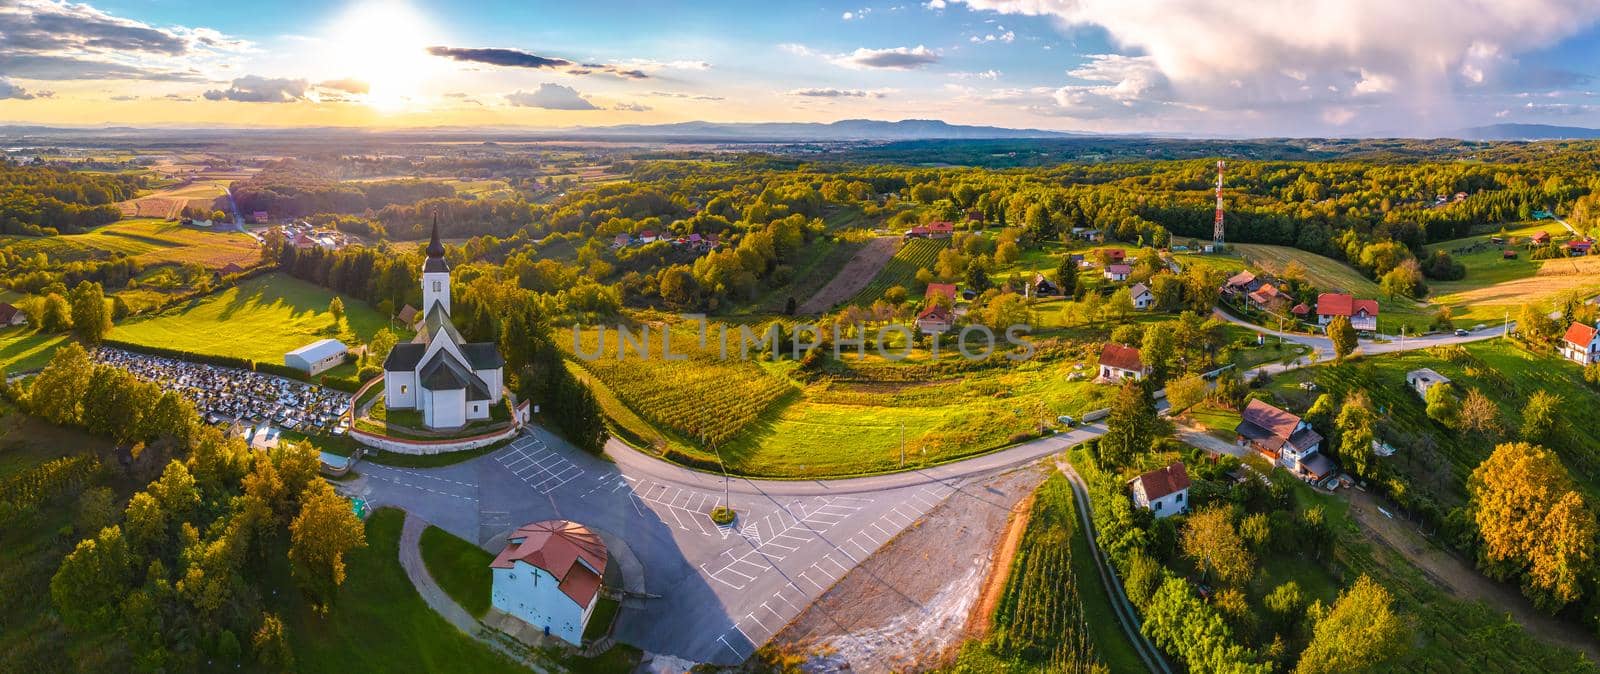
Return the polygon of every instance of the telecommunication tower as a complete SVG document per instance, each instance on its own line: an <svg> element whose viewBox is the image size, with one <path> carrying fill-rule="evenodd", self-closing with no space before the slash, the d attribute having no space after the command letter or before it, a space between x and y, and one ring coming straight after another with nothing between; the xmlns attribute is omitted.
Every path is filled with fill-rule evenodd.
<svg viewBox="0 0 1600 674"><path fill-rule="evenodd" d="M1220 159L1217 163L1216 200L1216 204L1214 225L1213 244L1215 248L1220 249L1224 244L1225 237L1224 222L1223 187L1224 161Z"/></svg>

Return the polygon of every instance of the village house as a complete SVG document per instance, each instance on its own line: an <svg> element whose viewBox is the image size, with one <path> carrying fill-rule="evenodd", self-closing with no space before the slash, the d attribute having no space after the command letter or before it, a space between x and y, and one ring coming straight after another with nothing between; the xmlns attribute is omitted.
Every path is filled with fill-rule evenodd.
<svg viewBox="0 0 1600 674"><path fill-rule="evenodd" d="M1131 273L1131 266L1126 264L1111 264L1106 267L1103 273L1104 278L1115 281L1125 281Z"/></svg>
<svg viewBox="0 0 1600 674"><path fill-rule="evenodd" d="M1534 245L1545 245L1550 243L1551 239L1551 235L1546 230L1540 230L1532 235L1530 238L1530 242Z"/></svg>
<svg viewBox="0 0 1600 674"><path fill-rule="evenodd" d="M1179 460L1168 466L1141 474L1129 482L1134 506L1151 511L1155 518L1159 519L1186 512L1188 508L1188 490L1191 484L1184 464Z"/></svg>
<svg viewBox="0 0 1600 674"><path fill-rule="evenodd" d="M631 235L624 233L616 234L611 245L612 249L618 249L623 248L631 244Z"/></svg>
<svg viewBox="0 0 1600 674"><path fill-rule="evenodd" d="M1573 240L1565 243L1564 246L1569 256L1580 256L1589 255L1593 242L1588 240Z"/></svg>
<svg viewBox="0 0 1600 674"><path fill-rule="evenodd" d="M1096 251L1097 257L1102 257L1112 263L1120 263L1126 261L1126 250L1122 249L1110 248L1112 249L1100 249Z"/></svg>
<svg viewBox="0 0 1600 674"><path fill-rule="evenodd" d="M1242 293L1247 293L1255 288L1251 286L1256 280L1256 275L1247 270L1243 270L1226 280L1221 288L1221 292L1226 295L1234 295Z"/></svg>
<svg viewBox="0 0 1600 674"><path fill-rule="evenodd" d="M1131 300L1133 307L1140 310L1147 310L1152 306L1154 300L1153 295L1148 287L1142 283L1138 283L1130 288Z"/></svg>
<svg viewBox="0 0 1600 674"><path fill-rule="evenodd" d="M1060 294L1060 289L1042 273L1036 273L1028 285L1029 292L1029 296L1034 297L1054 296Z"/></svg>
<svg viewBox="0 0 1600 674"><path fill-rule="evenodd" d="M1350 294L1334 293L1323 293L1318 296L1316 309L1318 317L1318 324L1325 327L1334 317L1343 316L1348 318L1352 327L1357 330L1368 331L1376 331L1379 308L1377 300L1354 299Z"/></svg>
<svg viewBox="0 0 1600 674"><path fill-rule="evenodd" d="M935 239L941 239L950 238L953 234L954 224L946 221L934 221L929 223L927 227L928 237Z"/></svg>
<svg viewBox="0 0 1600 674"><path fill-rule="evenodd" d="M0 327L18 326L27 324L28 318L26 314L17 307L9 303L0 303Z"/></svg>
<svg viewBox="0 0 1600 674"><path fill-rule="evenodd" d="M1138 348L1109 342L1104 345L1099 361L1100 379L1109 382L1116 382L1129 378L1141 381L1150 371L1142 362Z"/></svg>
<svg viewBox="0 0 1600 674"><path fill-rule="evenodd" d="M919 331L926 334L934 334L947 332L951 329L953 321L951 310L947 306L937 303L931 303L919 313L916 320L916 325Z"/></svg>
<svg viewBox="0 0 1600 674"><path fill-rule="evenodd" d="M1413 388L1419 396L1425 399L1429 389L1437 386L1450 384L1451 380L1430 368L1421 368L1407 373L1406 378L1407 385Z"/></svg>
<svg viewBox="0 0 1600 674"><path fill-rule="evenodd" d="M922 225L916 225L904 231L903 238L907 239L918 238L928 238L929 234L929 227Z"/></svg>
<svg viewBox="0 0 1600 674"><path fill-rule="evenodd" d="M1252 399L1241 414L1241 421L1236 427L1238 445L1252 449L1296 476L1311 482L1319 482L1333 474L1336 468L1330 459L1319 452L1322 437L1300 417L1258 399Z"/></svg>
<svg viewBox="0 0 1600 674"><path fill-rule="evenodd" d="M1280 293L1277 287L1271 284L1264 284L1246 295L1249 306L1258 310L1275 313L1282 310L1282 305L1287 303L1287 296Z"/></svg>
<svg viewBox="0 0 1600 674"><path fill-rule="evenodd" d="M932 304L936 298L942 297L948 300L949 305L953 306L958 296L957 286L955 284L931 283L926 287L924 298L925 302Z"/></svg>
<svg viewBox="0 0 1600 674"><path fill-rule="evenodd" d="M408 327L413 327L416 325L419 315L418 309L406 303L402 308L397 315L396 320L401 324Z"/></svg>
<svg viewBox="0 0 1600 674"><path fill-rule="evenodd" d="M607 548L599 536L583 525L564 520L548 520L522 526L508 535L506 545L490 564L492 571L491 602L494 608L575 646L582 646L582 636L599 597L608 560Z"/></svg>
<svg viewBox="0 0 1600 674"><path fill-rule="evenodd" d="M1585 367L1600 361L1600 322L1593 326L1575 322L1570 325L1563 338L1560 348L1561 356Z"/></svg>
<svg viewBox="0 0 1600 674"><path fill-rule="evenodd" d="M646 230L640 233L639 240L645 244L656 242L659 238L658 234L653 230Z"/></svg>

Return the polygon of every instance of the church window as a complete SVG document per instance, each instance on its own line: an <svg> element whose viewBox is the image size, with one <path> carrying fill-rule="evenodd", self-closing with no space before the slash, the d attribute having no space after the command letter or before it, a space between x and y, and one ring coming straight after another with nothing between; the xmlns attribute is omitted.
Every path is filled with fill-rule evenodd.
<svg viewBox="0 0 1600 674"><path fill-rule="evenodd" d="M408 386L403 384L400 387L400 394L404 395L405 394L406 394L408 390Z"/></svg>
<svg viewBox="0 0 1600 674"><path fill-rule="evenodd" d="M433 284L433 292L437 293L441 291L441 281L433 281L432 286Z"/></svg>

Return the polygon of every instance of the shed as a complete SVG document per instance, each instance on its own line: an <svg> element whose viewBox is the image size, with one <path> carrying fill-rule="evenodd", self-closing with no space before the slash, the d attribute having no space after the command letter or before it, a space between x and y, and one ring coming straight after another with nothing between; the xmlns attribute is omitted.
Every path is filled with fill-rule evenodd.
<svg viewBox="0 0 1600 674"><path fill-rule="evenodd" d="M286 353L284 357L284 364L289 367L301 370L310 375L315 375L342 364L347 356L348 350L346 346L337 340L329 338L316 341Z"/></svg>

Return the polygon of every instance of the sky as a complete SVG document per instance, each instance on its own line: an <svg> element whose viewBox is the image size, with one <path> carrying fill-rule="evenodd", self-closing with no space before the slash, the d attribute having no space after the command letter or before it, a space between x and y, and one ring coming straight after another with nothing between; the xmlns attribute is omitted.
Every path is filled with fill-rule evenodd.
<svg viewBox="0 0 1600 674"><path fill-rule="evenodd" d="M1480 125L1515 122L1600 127L1600 0L938 0L834 3L750 2L327 0L100 0L90 3L0 0L0 122L153 126L593 126L708 121L726 122L939 119L952 123L1080 131L1252 136L1430 136Z"/></svg>

